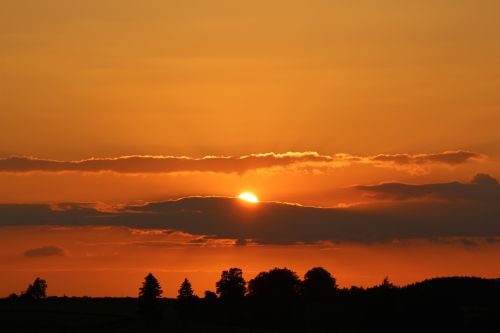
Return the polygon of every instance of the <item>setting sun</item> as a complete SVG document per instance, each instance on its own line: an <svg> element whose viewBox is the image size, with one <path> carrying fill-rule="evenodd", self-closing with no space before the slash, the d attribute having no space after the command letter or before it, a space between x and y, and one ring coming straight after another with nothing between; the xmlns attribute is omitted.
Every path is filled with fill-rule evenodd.
<svg viewBox="0 0 500 333"><path fill-rule="evenodd" d="M254 194L249 192L244 192L239 195L238 198L245 201L253 203L258 203L259 201L258 197Z"/></svg>

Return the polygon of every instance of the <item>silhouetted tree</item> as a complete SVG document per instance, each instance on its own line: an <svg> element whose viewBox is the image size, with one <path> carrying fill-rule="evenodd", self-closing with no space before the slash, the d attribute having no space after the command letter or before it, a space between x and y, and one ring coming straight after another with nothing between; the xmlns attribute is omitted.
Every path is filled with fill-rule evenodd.
<svg viewBox="0 0 500 333"><path fill-rule="evenodd" d="M347 291L350 296L358 296L363 294L366 290L362 287L355 286L351 286Z"/></svg>
<svg viewBox="0 0 500 333"><path fill-rule="evenodd" d="M163 292L159 283L157 279L150 273L145 277L143 284L144 285L140 288L139 297L140 299L147 300L154 300L159 298Z"/></svg>
<svg viewBox="0 0 500 333"><path fill-rule="evenodd" d="M208 290L204 292L204 299L208 301L213 301L217 300L217 294L215 292L211 291L208 291Z"/></svg>
<svg viewBox="0 0 500 333"><path fill-rule="evenodd" d="M267 272L262 272L249 282L249 296L259 300L263 300L273 302L286 302L296 300L300 294L301 282L296 273L286 268L275 268Z"/></svg>
<svg viewBox="0 0 500 333"><path fill-rule="evenodd" d="M223 271L221 275L221 279L216 283L216 291L220 296L221 300L226 300L231 301L238 300L243 298L246 292L246 282L242 275L242 270L238 268L231 268L227 271Z"/></svg>
<svg viewBox="0 0 500 333"><path fill-rule="evenodd" d="M377 287L384 289L393 289L398 288L393 284L392 284L387 276L386 276L383 280L381 284Z"/></svg>
<svg viewBox="0 0 500 333"><path fill-rule="evenodd" d="M46 298L46 294L47 284L45 280L38 277L37 277L33 283L29 285L27 289L22 295L23 298L28 299L36 300Z"/></svg>
<svg viewBox="0 0 500 333"><path fill-rule="evenodd" d="M302 292L303 290L303 295L307 300L316 301L325 301L330 300L334 293L337 287L336 280L328 271L321 267L315 267L310 270L305 274L304 278Z"/></svg>
<svg viewBox="0 0 500 333"><path fill-rule="evenodd" d="M6 298L10 301L14 301L18 299L19 297L16 293L12 293Z"/></svg>
<svg viewBox="0 0 500 333"><path fill-rule="evenodd" d="M144 279L143 286L139 290L139 300L140 312L153 317L158 316L160 312L159 303L159 299L163 292L159 283L157 279L150 273Z"/></svg>
<svg viewBox="0 0 500 333"><path fill-rule="evenodd" d="M189 279L185 278L179 289L177 298L180 300L186 300L191 299L194 297L192 288L191 283L187 280Z"/></svg>

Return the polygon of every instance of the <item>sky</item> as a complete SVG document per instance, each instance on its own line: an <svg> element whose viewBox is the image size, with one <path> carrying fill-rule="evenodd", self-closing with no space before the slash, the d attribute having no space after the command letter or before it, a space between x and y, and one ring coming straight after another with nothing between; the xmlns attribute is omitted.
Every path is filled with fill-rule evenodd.
<svg viewBox="0 0 500 333"><path fill-rule="evenodd" d="M151 271L159 277L167 296L173 297L185 276L190 279L197 294L213 289L222 269L241 266L247 281L263 270L285 266L303 275L310 267L325 266L343 287L375 285L386 276L399 285L430 277L455 275L500 276L497 259L500 254L500 137L500 39L499 2L491 0L444 0L428 1L364 0L355 2L280 0L101 1L5 0L0 3L0 275L0 296L23 290L36 276L46 277L51 295L136 296L143 277ZM236 198L241 192L253 192L261 201L252 205Z"/></svg>

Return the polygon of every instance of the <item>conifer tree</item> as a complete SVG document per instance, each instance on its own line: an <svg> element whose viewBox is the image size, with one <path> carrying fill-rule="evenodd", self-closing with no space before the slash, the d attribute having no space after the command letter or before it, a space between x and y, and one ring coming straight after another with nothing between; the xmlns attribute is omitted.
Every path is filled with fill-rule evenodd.
<svg viewBox="0 0 500 333"><path fill-rule="evenodd" d="M190 299L194 297L193 292L191 284L188 280L189 279L185 278L179 289L177 298L181 300Z"/></svg>
<svg viewBox="0 0 500 333"><path fill-rule="evenodd" d="M161 317L161 308L159 300L163 292L159 283L157 279L150 273L145 277L143 285L140 289L139 294L139 312L148 317L153 318L157 318Z"/></svg>
<svg viewBox="0 0 500 333"><path fill-rule="evenodd" d="M139 297L140 299L145 300L155 300L161 297L161 295L163 292L159 283L157 279L150 273L145 277L143 284L144 285L140 288Z"/></svg>

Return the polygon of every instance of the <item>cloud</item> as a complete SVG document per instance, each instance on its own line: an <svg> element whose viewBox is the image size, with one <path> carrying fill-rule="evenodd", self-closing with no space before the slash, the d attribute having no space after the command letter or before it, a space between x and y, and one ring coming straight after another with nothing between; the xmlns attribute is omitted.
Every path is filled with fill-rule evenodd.
<svg viewBox="0 0 500 333"><path fill-rule="evenodd" d="M128 174L155 173L204 172L229 173L242 174L253 170L272 169L309 170L325 171L358 163L369 164L381 167L389 167L419 172L432 165L441 165L454 166L472 161L482 160L483 155L477 153L464 151L448 151L444 153L411 155L407 154L381 155L362 157L346 154L322 155L316 152L289 152L281 154L275 153L254 154L238 157L208 156L201 158L194 158L190 157L137 155L112 158L93 158L75 161L61 161L35 158L31 157L11 157L0 159L0 172L20 173L37 172L112 172Z"/></svg>
<svg viewBox="0 0 500 333"><path fill-rule="evenodd" d="M45 246L40 248L28 249L28 250L24 252L24 256L29 257L38 257L57 256L64 256L66 252L65 251L64 249L54 246Z"/></svg>
<svg viewBox="0 0 500 333"><path fill-rule="evenodd" d="M256 170L265 168L284 167L302 163L331 162L332 157L320 155L314 152L290 152L282 154L269 153L263 154L255 154L239 157L224 157L208 156L201 158L166 156L126 156L114 158L94 158L77 161L64 161L48 160L26 157L13 157L0 159L0 171L7 172L29 172L34 171L57 172L71 171L90 172L99 172L108 171L120 173L164 173L187 172L209 172L232 173L244 173L251 170Z"/></svg>
<svg viewBox="0 0 500 333"><path fill-rule="evenodd" d="M447 237L445 238L441 238L429 239L429 241L436 244L451 245L455 245L470 249L477 248L481 247L484 243L488 244L488 238L483 237L481 238L475 238L471 237L467 238L461 238Z"/></svg>
<svg viewBox="0 0 500 333"><path fill-rule="evenodd" d="M468 183L462 183L456 182L431 184L415 185L399 183L384 183L379 185L369 186L358 186L354 188L370 194L376 198L383 199L406 200L414 199L431 198L446 200L463 200L486 201L500 201L500 187L496 179L486 174L478 174Z"/></svg>
<svg viewBox="0 0 500 333"><path fill-rule="evenodd" d="M368 160L378 166L385 167L393 167L397 169L407 170L412 173L424 173L428 171L429 166L436 165L442 165L452 167L471 161L480 161L485 159L485 156L477 153L466 151L445 151L445 152L433 154L381 154L368 158Z"/></svg>
<svg viewBox="0 0 500 333"><path fill-rule="evenodd" d="M458 165L474 159L480 159L481 155L472 152L464 151L446 151L446 152L435 154L418 154L414 155L404 154L396 154L390 155L386 154L382 154L371 157L370 160L378 162L392 163L400 165L408 165L410 164L415 165L439 163L449 165Z"/></svg>
<svg viewBox="0 0 500 333"><path fill-rule="evenodd" d="M267 244L287 244L312 243L324 241L337 242L361 242L366 243L408 239L429 239L443 237L488 237L493 239L500 235L500 208L497 184L489 177L482 175L469 184L456 183L417 185L398 184L394 187L360 187L360 189L391 197L406 198L432 194L447 198L447 200L395 200L390 203L363 205L344 208L320 208L272 202L262 202L256 205L249 205L237 199L222 197L189 197L174 201L154 202L138 206L128 206L116 211L101 211L86 205L80 208L72 206L65 210L54 210L48 205L0 205L0 226L40 225L79 226L123 226L141 230L156 229L167 229L202 236L198 242L220 240L250 240L254 243ZM240 246L244 241L237 241ZM454 200L458 196L462 200Z"/></svg>

